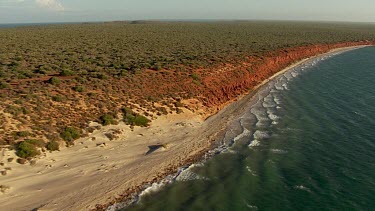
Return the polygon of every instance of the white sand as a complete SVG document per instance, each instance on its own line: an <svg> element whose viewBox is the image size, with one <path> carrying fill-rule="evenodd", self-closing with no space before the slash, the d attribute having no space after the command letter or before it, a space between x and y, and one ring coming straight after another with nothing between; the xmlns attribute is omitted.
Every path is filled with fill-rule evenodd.
<svg viewBox="0 0 375 211"><path fill-rule="evenodd" d="M204 121L197 115L187 110L181 114L163 116L154 121L149 128L137 128L132 132L124 123L116 126L107 126L85 138L76 141L76 145L70 148L63 149L58 152L48 153L33 166L28 164L24 165L17 164L15 160L9 164L6 158L15 157L14 152L4 149L0 149L0 162L4 162L6 166L0 166L0 169L7 167L12 168L5 177L0 175L0 185L5 185L11 188L4 193L0 193L0 210L28 210L36 208L42 208L39 210L86 210L95 208L95 204L107 204L129 189L160 178L173 169L186 163L188 159L195 157L208 149L216 137L220 137L220 132L225 129L226 125L245 109L251 95L246 95L240 100L234 102L215 115ZM112 129L120 129L122 132L119 139L111 141L102 134ZM148 150L148 146L156 144L168 144L168 148L158 150L148 155L144 155ZM281 71L262 83L257 88L293 67L307 61L303 60ZM354 48L335 49L335 51L349 50ZM97 146L99 144L105 142L105 145ZM95 142L90 139L96 137Z"/></svg>

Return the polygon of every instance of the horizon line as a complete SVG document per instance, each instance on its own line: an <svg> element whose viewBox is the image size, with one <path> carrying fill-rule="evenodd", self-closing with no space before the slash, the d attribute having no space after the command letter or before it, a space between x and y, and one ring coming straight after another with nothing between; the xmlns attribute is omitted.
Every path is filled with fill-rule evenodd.
<svg viewBox="0 0 375 211"><path fill-rule="evenodd" d="M224 19L208 18L206 19L134 19L112 20L103 20L81 21L64 21L42 22L14 22L0 23L0 25L21 25L23 24L28 25L51 24L68 24L91 23L99 23L122 22L133 22L140 21L161 22L242 22L252 22L256 21L275 22L306 22L337 23L347 23L370 24L375 24L375 22L363 21L351 21L341 20L343 21L335 20L309 20L281 19L275 20L277 19Z"/></svg>

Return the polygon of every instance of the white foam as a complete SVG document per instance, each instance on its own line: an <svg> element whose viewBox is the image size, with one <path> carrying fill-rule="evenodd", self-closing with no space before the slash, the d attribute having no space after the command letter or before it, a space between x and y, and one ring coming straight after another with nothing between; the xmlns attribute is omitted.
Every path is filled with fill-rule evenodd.
<svg viewBox="0 0 375 211"><path fill-rule="evenodd" d="M141 199L143 197L152 193L153 193L157 192L167 184L169 183L163 182L160 183L154 183L149 187L147 188L139 194L139 198Z"/></svg>
<svg viewBox="0 0 375 211"><path fill-rule="evenodd" d="M255 147L260 146L260 142L259 141L255 139L255 140L252 141L248 146L252 148L253 147Z"/></svg>
<svg viewBox="0 0 375 211"><path fill-rule="evenodd" d="M247 137L251 136L251 131L247 130L249 129L244 128L242 133L237 136L234 138L234 142L235 142L245 137Z"/></svg>
<svg viewBox="0 0 375 211"><path fill-rule="evenodd" d="M308 188L302 185L297 185L299 186L294 186L295 189L297 189L309 192L310 194L311 192L312 191Z"/></svg>
<svg viewBox="0 0 375 211"><path fill-rule="evenodd" d="M275 95L273 99L275 103L279 105L280 103L281 105L281 101L280 98L279 98L276 96Z"/></svg>
<svg viewBox="0 0 375 211"><path fill-rule="evenodd" d="M272 120L274 121L280 119L279 116L275 115L277 114L269 113L268 117Z"/></svg>
<svg viewBox="0 0 375 211"><path fill-rule="evenodd" d="M284 84L281 86L283 86L285 90L289 90L288 86L286 85L288 84Z"/></svg>
<svg viewBox="0 0 375 211"><path fill-rule="evenodd" d="M252 170L249 166L246 166L246 168L249 173L254 176L258 176L256 172Z"/></svg>
<svg viewBox="0 0 375 211"><path fill-rule="evenodd" d="M276 103L275 103L273 95L272 96L271 94L267 96L264 100L263 104L262 104L264 108L269 108L276 107Z"/></svg>
<svg viewBox="0 0 375 211"><path fill-rule="evenodd" d="M288 151L279 149L270 149L271 152L277 154L284 154L288 153Z"/></svg>
<svg viewBox="0 0 375 211"><path fill-rule="evenodd" d="M269 132L265 131L261 131L257 130L258 131L255 131L254 135L254 139L259 140L266 139L270 138L270 136Z"/></svg>
<svg viewBox="0 0 375 211"><path fill-rule="evenodd" d="M253 205L247 204L246 204L248 208L250 208L252 210L258 210L258 207Z"/></svg>
<svg viewBox="0 0 375 211"><path fill-rule="evenodd" d="M291 74L294 78L298 76L300 74L296 72L291 72Z"/></svg>
<svg viewBox="0 0 375 211"><path fill-rule="evenodd" d="M181 171L175 179L177 181L188 181L192 180L205 179L205 178L192 171L192 169L196 167L201 167L205 165L202 163L196 163L198 164L193 164L191 165L187 168Z"/></svg>
<svg viewBox="0 0 375 211"><path fill-rule="evenodd" d="M281 86L283 85L275 84L275 89L281 91L285 89Z"/></svg>

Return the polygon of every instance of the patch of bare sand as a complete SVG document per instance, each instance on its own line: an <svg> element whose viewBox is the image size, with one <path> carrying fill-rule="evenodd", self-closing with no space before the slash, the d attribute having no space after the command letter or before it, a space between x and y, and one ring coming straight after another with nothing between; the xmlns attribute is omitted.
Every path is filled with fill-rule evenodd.
<svg viewBox="0 0 375 211"><path fill-rule="evenodd" d="M128 126L122 123L118 125L107 126L93 132L90 136L76 141L76 146L65 148L58 152L47 153L33 165L20 165L14 160L8 163L7 158L16 158L14 152L3 148L3 155L1 159L5 166L13 169L5 176L0 176L0 185L6 185L11 188L4 193L0 193L0 203L3 210L28 210L40 207L43 210L85 210L94 208L97 203L105 204L122 194L129 188L138 186L140 181L153 181L169 169L185 162L188 157L210 146L210 141L195 141L205 125L200 117L185 109L183 114L174 114L160 117L147 128L136 128L132 132ZM163 150L158 150L146 156L150 145L167 144L167 148ZM105 134L115 132L118 137L111 141Z"/></svg>

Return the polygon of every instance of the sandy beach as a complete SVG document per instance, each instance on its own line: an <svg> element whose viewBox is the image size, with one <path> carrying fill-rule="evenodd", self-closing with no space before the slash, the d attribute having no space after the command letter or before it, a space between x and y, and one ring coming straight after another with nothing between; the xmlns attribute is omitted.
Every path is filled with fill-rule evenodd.
<svg viewBox="0 0 375 211"><path fill-rule="evenodd" d="M77 140L75 145L57 152L45 152L41 158L34 164L19 165L15 160L9 162L8 158L16 158L15 152L7 149L0 149L0 162L4 164L1 168L8 168L7 175L0 176L0 185L5 188L0 194L1 210L31 210L37 208L41 210L88 210L95 209L97 205L105 205L115 201L120 198L126 198L127 194L138 192L142 190L145 184L155 182L174 172L180 167L198 160L221 139L223 132L228 124L244 111L253 94L257 89L276 77L292 68L301 64L312 58L307 58L280 71L251 90L245 95L240 96L219 112L204 121L201 116L186 109L180 114L172 114L161 116L152 122L151 126L146 128L136 127L133 131L123 123L117 125L105 126L93 132L87 137ZM356 49L362 46L333 49L327 54ZM155 151L146 155L151 145L165 145ZM119 137L110 141L105 134L114 133ZM91 122L92 127L99 124Z"/></svg>

